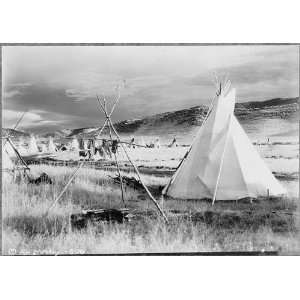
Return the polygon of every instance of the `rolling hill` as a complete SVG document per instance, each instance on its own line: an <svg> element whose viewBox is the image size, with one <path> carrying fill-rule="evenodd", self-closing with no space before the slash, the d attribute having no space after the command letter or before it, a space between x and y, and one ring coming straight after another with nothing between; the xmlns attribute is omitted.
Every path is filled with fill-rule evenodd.
<svg viewBox="0 0 300 300"><path fill-rule="evenodd" d="M121 121L114 124L119 133L125 135L180 135L189 132L194 128L200 126L208 110L208 106L200 105L191 108L158 114L139 119ZM251 123L259 127L259 120L282 120L294 123L297 123L299 119L299 97L295 98L279 98L263 101L237 103L235 107L235 114L241 123L246 127ZM68 137L83 137L87 138L97 135L100 129L93 127L87 127L89 128L64 129L42 135L42 137L47 137L51 136L56 139ZM10 133L15 137L29 137L28 133L10 129L2 129L2 135ZM108 132L103 131L107 134Z"/></svg>
<svg viewBox="0 0 300 300"><path fill-rule="evenodd" d="M8 128L2 128L2 137L6 137L8 136L14 139L23 138L28 138L30 135L31 134L21 131Z"/></svg>

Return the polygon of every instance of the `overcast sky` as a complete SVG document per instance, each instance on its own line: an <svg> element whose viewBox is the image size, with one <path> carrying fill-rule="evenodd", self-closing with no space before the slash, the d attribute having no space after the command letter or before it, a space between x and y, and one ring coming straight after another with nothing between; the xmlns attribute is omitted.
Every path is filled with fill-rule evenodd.
<svg viewBox="0 0 300 300"><path fill-rule="evenodd" d="M233 85L237 90L237 102L252 101L259 101L277 97L298 97L298 46L103 46L26 46L9 46L2 49L3 77L3 127L13 127L22 112L28 111L18 129L37 132L47 132L59 129L98 126L104 118L98 109L95 94L104 94L109 101L116 97L116 85L121 85L121 100L113 115L113 121L127 119L139 118L157 113L191 107L196 105L209 103L215 89L212 80L215 72L219 75L227 74Z"/></svg>

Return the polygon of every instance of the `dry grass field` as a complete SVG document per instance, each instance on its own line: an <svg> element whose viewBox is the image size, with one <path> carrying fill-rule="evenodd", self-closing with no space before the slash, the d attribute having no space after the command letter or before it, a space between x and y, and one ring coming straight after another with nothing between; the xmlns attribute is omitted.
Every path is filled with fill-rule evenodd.
<svg viewBox="0 0 300 300"><path fill-rule="evenodd" d="M8 176L3 176L2 194L3 224L3 251L5 255L78 254L184 252L221 251L276 251L280 254L300 253L300 247L298 197L293 197L278 199L259 199L252 202L247 201L217 202L213 207L209 201L184 201L159 198L161 188L167 181L168 177L156 177L152 175L142 175L144 180L165 210L170 224L165 224L152 203L144 192L126 186L126 205L133 215L130 221L120 224L109 222L93 223L81 230L71 228L70 215L85 209L108 208L123 208L120 189L108 175L114 176L115 172L85 168L80 169L73 183L57 204L47 215L45 214L55 198L63 188L74 168L64 166L60 167L56 166L37 165L31 167L31 173L34 177L45 171L55 182L51 184L32 185L20 178L15 182ZM126 173L127 177L135 175Z"/></svg>

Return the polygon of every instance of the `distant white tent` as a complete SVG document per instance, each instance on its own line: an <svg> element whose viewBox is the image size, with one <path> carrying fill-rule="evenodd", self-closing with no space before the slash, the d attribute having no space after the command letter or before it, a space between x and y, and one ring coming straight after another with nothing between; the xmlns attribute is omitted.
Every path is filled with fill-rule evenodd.
<svg viewBox="0 0 300 300"><path fill-rule="evenodd" d="M5 140L3 140L3 146L2 144L3 149L9 156L10 157L16 157L16 154L13 148L10 143Z"/></svg>
<svg viewBox="0 0 300 300"><path fill-rule="evenodd" d="M235 200L247 197L257 198L259 196L275 196L287 193L285 189L280 185L259 155L234 115L235 95L235 89L231 89L228 82L224 89L220 89L214 101L214 105L210 112L206 121L201 127L194 140L190 150L182 162L167 186L163 189L163 194L176 198L187 199L194 199L209 198L215 200Z"/></svg>
<svg viewBox="0 0 300 300"><path fill-rule="evenodd" d="M31 135L29 143L28 150L29 154L33 155L38 153L39 151L38 147L37 146L36 140L34 136L35 135Z"/></svg>
<svg viewBox="0 0 300 300"><path fill-rule="evenodd" d="M53 139L50 135L48 143L48 152L52 153L56 151L56 147L53 141Z"/></svg>
<svg viewBox="0 0 300 300"><path fill-rule="evenodd" d="M2 144L2 162L1 167L2 171L9 171L9 172L17 170L29 170L29 168L17 149L13 143L8 137L7 139L3 139ZM14 155L11 155L12 152L14 152Z"/></svg>
<svg viewBox="0 0 300 300"><path fill-rule="evenodd" d="M71 143L71 148L70 146L71 150L79 150L79 143L77 139L75 138L74 138Z"/></svg>
<svg viewBox="0 0 300 300"><path fill-rule="evenodd" d="M2 145L2 168L1 166L2 171L10 171L14 169L14 164L11 158L9 153L10 151L9 149L11 148L13 150L9 143L7 142L6 144L3 140L3 143L5 143L5 145Z"/></svg>

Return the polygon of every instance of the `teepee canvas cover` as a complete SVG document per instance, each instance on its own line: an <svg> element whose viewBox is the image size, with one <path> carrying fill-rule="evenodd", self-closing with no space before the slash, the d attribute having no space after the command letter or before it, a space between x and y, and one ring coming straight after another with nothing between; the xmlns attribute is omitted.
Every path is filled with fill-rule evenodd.
<svg viewBox="0 0 300 300"><path fill-rule="evenodd" d="M234 115L235 95L235 89L226 88L220 91L216 98L212 109L206 121L201 127L196 136L188 155L183 160L180 166L167 186L163 189L163 194L176 198L187 199L194 199L209 198L215 200L234 200L249 197L267 196L268 195L274 196L284 194L285 191L262 160Z"/></svg>

